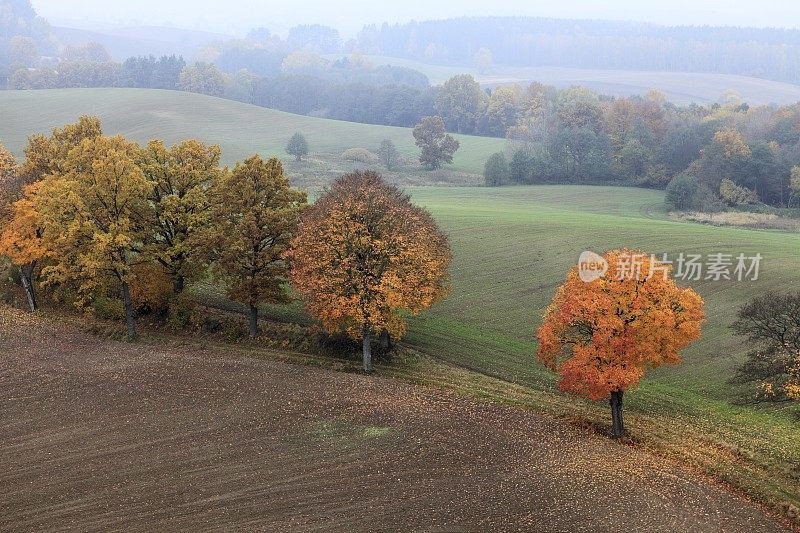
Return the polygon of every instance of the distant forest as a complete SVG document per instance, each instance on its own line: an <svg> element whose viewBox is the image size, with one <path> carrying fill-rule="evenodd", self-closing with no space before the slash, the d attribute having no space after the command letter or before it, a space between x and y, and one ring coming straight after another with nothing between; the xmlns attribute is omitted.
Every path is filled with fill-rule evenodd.
<svg viewBox="0 0 800 533"><path fill-rule="evenodd" d="M472 65L488 51L493 63L512 66L560 66L564 67L697 72L735 74L789 82L800 82L800 30L715 27L662 26L654 24L630 22L551 19L523 17L480 17L365 27L358 36L357 47L364 53L415 59L435 64Z"/></svg>

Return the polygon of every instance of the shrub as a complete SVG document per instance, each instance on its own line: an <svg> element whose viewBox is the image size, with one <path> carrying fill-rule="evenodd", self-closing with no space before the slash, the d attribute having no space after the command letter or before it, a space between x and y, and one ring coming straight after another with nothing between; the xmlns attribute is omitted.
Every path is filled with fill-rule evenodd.
<svg viewBox="0 0 800 533"><path fill-rule="evenodd" d="M195 326L199 325L201 321L195 300L192 296L184 292L170 299L168 307L168 321L171 328L175 330L180 330L190 326Z"/></svg>
<svg viewBox="0 0 800 533"><path fill-rule="evenodd" d="M159 265L151 263L146 263L133 266L135 277L131 285L131 299L139 312L165 313L168 309L173 289L172 281L168 273Z"/></svg>
<svg viewBox="0 0 800 533"><path fill-rule="evenodd" d="M342 156L345 160L359 162L367 164L376 164L379 160L377 156L365 148L350 148L342 153Z"/></svg>
<svg viewBox="0 0 800 533"><path fill-rule="evenodd" d="M123 302L121 299L104 296L97 296L92 302L92 308L98 318L110 320L121 320L125 318L125 311Z"/></svg>
<svg viewBox="0 0 800 533"><path fill-rule="evenodd" d="M747 188L736 185L731 179L723 179L720 184L720 188L719 192L722 200L727 206L750 205L758 203L758 199L757 195L754 191Z"/></svg>
<svg viewBox="0 0 800 533"><path fill-rule="evenodd" d="M665 202L669 208L676 210L688 210L697 206L698 200L698 192L700 188L699 180L695 177L687 174L678 174L669 183L666 188Z"/></svg>
<svg viewBox="0 0 800 533"><path fill-rule="evenodd" d="M665 165L660 164L649 166L646 171L644 177L633 181L636 185L648 188L663 189L669 184L670 178Z"/></svg>
<svg viewBox="0 0 800 533"><path fill-rule="evenodd" d="M502 152L498 152L491 155L484 165L484 175L486 186L499 186L507 183L509 179L509 167L505 156Z"/></svg>

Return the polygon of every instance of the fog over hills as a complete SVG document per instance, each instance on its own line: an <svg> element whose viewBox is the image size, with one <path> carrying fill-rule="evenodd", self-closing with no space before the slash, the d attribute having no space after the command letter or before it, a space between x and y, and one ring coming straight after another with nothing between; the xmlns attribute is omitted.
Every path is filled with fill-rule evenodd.
<svg viewBox="0 0 800 533"><path fill-rule="evenodd" d="M634 20L672 25L723 25L773 27L797 27L800 23L800 15L796 6L780 0L764 0L752 9L732 9L731 2L724 0L674 0L664 5L631 0L613 0L602 2L591 0L567 0L560 2L532 2L524 0L503 0L499 2L486 2L445 0L436 2L409 0L402 2L368 2L361 0L350 0L333 3L322 0L310 0L301 4L276 2L256 3L237 1L224 2L224 7L216 0L158 2L154 0L118 3L111 10L103 0L34 0L33 5L44 16L62 26L68 20L124 26L147 24L175 26L224 33L245 34L250 27L264 25L278 32L286 32L292 25L324 22L339 29L347 37L354 36L364 24L448 18L456 16L528 16L615 20Z"/></svg>

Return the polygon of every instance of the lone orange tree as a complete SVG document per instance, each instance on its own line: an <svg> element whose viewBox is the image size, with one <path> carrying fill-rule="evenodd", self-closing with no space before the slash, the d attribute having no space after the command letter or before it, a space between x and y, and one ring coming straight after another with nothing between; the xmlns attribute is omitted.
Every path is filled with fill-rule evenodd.
<svg viewBox="0 0 800 533"><path fill-rule="evenodd" d="M302 296L310 312L320 320L330 333L345 331L352 338L362 340L364 372L371 372L371 337L386 332L396 337L402 336L406 328L403 314L417 314L445 296L449 288L448 268L451 256L447 240L427 211L411 204L409 197L394 186L386 185L375 172L356 172L340 178L303 214L298 232L287 255L291 262L290 279L294 287Z"/></svg>
<svg viewBox="0 0 800 533"><path fill-rule="evenodd" d="M559 386L564 391L595 401L610 399L612 414L612 436L616 438L625 434L622 413L623 392L637 386L646 369L680 362L679 351L701 336L700 327L704 319L703 299L690 288L678 288L670 276L671 268L640 252L624 249L607 252L604 257L609 271L603 276L587 283L581 280L578 265L568 273L566 281L558 290L538 331L539 348L537 356L542 363L560 374Z"/></svg>

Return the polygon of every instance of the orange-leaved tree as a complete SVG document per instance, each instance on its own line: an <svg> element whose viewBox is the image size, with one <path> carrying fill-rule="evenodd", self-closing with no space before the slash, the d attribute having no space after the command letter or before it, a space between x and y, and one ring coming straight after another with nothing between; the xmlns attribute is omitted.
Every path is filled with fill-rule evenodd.
<svg viewBox="0 0 800 533"><path fill-rule="evenodd" d="M448 267L452 258L447 239L428 212L412 204L408 196L395 187L384 183L375 172L355 172L338 179L303 215L298 233L287 256L291 261L290 279L294 287L302 296L309 311L318 318L329 332L346 331L353 339L362 339L364 372L371 372L371 335L386 332L399 338L405 331L404 313L417 314L444 297L449 289Z"/></svg>
<svg viewBox="0 0 800 533"><path fill-rule="evenodd" d="M35 224L29 217L33 214L26 203L21 201L24 194L22 177L15 158L4 146L0 144L0 254L4 255L10 259L12 263L18 267L21 282L30 308L33 313L37 308L37 302L33 284L33 279L37 266L37 261L43 254L42 250L37 247L38 241L35 231Z"/></svg>
<svg viewBox="0 0 800 533"><path fill-rule="evenodd" d="M578 265L570 271L564 284L558 289L538 331L538 360L561 375L559 385L562 390L595 401L610 399L612 414L612 436L619 437L624 434L622 415L622 399L624 391L637 386L646 369L680 362L680 350L700 337L704 315L702 298L692 289L678 287L670 276L671 268L638 251L624 249L607 252L604 256L609 268L605 275L588 282L582 281Z"/></svg>
<svg viewBox="0 0 800 533"><path fill-rule="evenodd" d="M262 303L287 301L287 296L283 288L287 266L283 256L297 227L300 213L306 204L306 193L291 188L280 161L273 157L266 161L256 155L236 165L234 169L220 174L210 193L212 206L211 219L204 238L215 276L224 281L230 298L248 305L250 312L250 337L256 337L258 333L258 308Z"/></svg>

